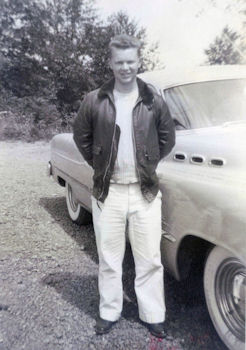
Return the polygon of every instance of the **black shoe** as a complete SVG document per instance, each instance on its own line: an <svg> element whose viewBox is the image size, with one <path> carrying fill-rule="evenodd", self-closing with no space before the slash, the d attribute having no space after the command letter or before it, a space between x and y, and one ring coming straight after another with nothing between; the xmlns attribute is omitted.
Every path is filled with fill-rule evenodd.
<svg viewBox="0 0 246 350"><path fill-rule="evenodd" d="M149 330L151 334L158 338L166 338L167 336L167 335L164 330L164 323L145 323L145 324Z"/></svg>
<svg viewBox="0 0 246 350"><path fill-rule="evenodd" d="M105 320L99 317L96 323L95 330L97 335L98 334L104 334L109 332L113 325L114 323L115 325L116 321L111 321Z"/></svg>

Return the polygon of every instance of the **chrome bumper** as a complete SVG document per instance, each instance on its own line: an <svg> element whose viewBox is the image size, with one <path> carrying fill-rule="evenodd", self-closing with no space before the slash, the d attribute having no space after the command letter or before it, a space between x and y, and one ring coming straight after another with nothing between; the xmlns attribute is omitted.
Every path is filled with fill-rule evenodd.
<svg viewBox="0 0 246 350"><path fill-rule="evenodd" d="M52 165L50 161L49 161L47 165L46 172L47 176L49 177L53 175L52 172Z"/></svg>

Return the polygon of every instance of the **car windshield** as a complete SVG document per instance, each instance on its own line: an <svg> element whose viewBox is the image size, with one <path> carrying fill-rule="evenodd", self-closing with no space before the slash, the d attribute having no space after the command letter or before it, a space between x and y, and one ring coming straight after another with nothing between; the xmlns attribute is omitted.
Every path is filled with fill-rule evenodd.
<svg viewBox="0 0 246 350"><path fill-rule="evenodd" d="M221 125L227 122L233 122L241 120L246 121L246 79L234 79L230 80L226 80L206 82L194 83L168 89L164 91L164 95L177 129L186 129L201 128Z"/></svg>

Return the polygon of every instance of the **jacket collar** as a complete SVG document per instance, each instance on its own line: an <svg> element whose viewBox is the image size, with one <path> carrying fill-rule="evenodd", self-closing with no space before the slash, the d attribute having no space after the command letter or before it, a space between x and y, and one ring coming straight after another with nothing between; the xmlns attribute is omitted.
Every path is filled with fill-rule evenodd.
<svg viewBox="0 0 246 350"><path fill-rule="evenodd" d="M152 91L144 81L139 78L137 78L137 83L140 97L145 105L152 105L154 96ZM107 96L110 96L112 99L115 80L113 77L112 79L103 84L99 90L98 95L99 98L103 98Z"/></svg>

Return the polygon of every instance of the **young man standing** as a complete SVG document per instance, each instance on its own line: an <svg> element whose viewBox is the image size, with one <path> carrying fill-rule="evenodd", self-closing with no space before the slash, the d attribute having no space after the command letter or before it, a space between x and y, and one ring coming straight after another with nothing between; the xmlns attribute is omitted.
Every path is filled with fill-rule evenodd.
<svg viewBox="0 0 246 350"><path fill-rule="evenodd" d="M96 334L103 334L108 332L121 315L123 300L122 277L122 264L125 251L125 227L128 220L129 236L134 258L136 271L135 286L140 318L148 328L152 334L158 337L165 337L164 327L165 313L163 274L160 252L161 228L161 193L158 187L158 180L155 170L159 161L169 153L175 142L175 136L174 125L165 102L150 87L137 77L137 73L140 66L140 43L136 38L125 35L117 35L110 41L110 66L115 77L98 89L89 93L83 101L74 124L74 140L83 157L94 170L94 183L92 201L93 220L99 261L99 274L98 278L100 299L99 316L96 325Z"/></svg>

